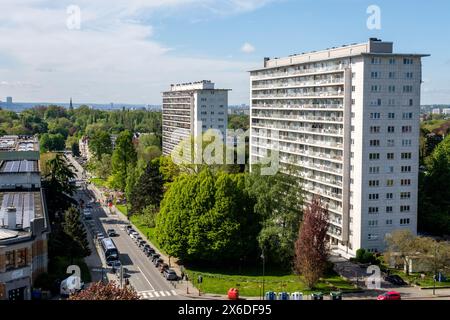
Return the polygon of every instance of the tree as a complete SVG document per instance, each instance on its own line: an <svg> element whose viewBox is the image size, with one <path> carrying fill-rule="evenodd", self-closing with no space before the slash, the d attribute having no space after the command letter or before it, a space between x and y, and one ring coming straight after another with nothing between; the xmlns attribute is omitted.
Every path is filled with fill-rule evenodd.
<svg viewBox="0 0 450 320"><path fill-rule="evenodd" d="M76 187L70 183L70 180L75 178L74 167L73 165L69 163L65 155L63 154L58 154L52 159L47 161L46 165L49 172L45 177L46 181L46 187L52 190L52 192L65 193L71 197L76 189Z"/></svg>
<svg viewBox="0 0 450 320"><path fill-rule="evenodd" d="M79 143L77 142L73 142L71 146L71 151L73 156L75 157L79 157L80 155Z"/></svg>
<svg viewBox="0 0 450 320"><path fill-rule="evenodd" d="M121 191L124 191L126 186L126 181L128 174L128 169L130 165L133 166L137 163L137 154L134 147L133 143L133 137L132 133L127 130L120 133L116 141L116 147L113 153L112 158L112 171L114 183Z"/></svg>
<svg viewBox="0 0 450 320"><path fill-rule="evenodd" d="M89 142L89 148L98 160L101 160L102 156L102 155L107 154L111 155L113 151L112 149L112 145L111 136L108 132L102 130L98 130L90 137Z"/></svg>
<svg viewBox="0 0 450 320"><path fill-rule="evenodd" d="M387 249L385 253L385 261L394 261L396 265L405 265L406 273L409 274L409 265L408 256L416 254L419 248L418 246L417 237L412 234L410 230L406 229L402 230L397 230L386 236Z"/></svg>
<svg viewBox="0 0 450 320"><path fill-rule="evenodd" d="M44 133L40 138L40 149L42 153L50 151L61 151L65 149L65 140L64 136L59 133L55 134Z"/></svg>
<svg viewBox="0 0 450 320"><path fill-rule="evenodd" d="M299 230L298 239L295 244L295 254L294 265L297 272L302 275L306 286L311 289L315 287L320 278L323 274L326 268L329 251L327 240L327 232L329 227L328 218L328 210L323 207L319 198L314 197L309 205L305 210L302 224Z"/></svg>
<svg viewBox="0 0 450 320"><path fill-rule="evenodd" d="M90 255L91 251L89 245L86 232L81 221L81 216L79 211L75 207L71 207L64 213L64 222L63 224L64 232L72 238L77 246L72 246L68 249L71 251L71 256L86 256Z"/></svg>
<svg viewBox="0 0 450 320"><path fill-rule="evenodd" d="M121 288L114 282L109 282L105 284L101 282L97 282L92 284L87 288L69 297L69 300L140 300L139 296L132 286L125 286Z"/></svg>
<svg viewBox="0 0 450 320"><path fill-rule="evenodd" d="M163 196L163 178L160 172L160 159L156 159L148 163L144 173L140 176L135 185L132 189L129 194L129 201L131 204L131 213L137 213L146 207L150 205L157 207L159 207L161 201ZM128 177L133 177L135 174L131 173ZM129 183L132 184L131 178L130 179Z"/></svg>

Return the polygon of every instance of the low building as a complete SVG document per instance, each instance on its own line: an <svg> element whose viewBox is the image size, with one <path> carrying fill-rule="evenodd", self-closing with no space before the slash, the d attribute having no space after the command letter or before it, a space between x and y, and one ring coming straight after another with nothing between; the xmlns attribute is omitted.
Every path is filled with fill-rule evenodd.
<svg viewBox="0 0 450 320"><path fill-rule="evenodd" d="M41 180L39 166L39 145L36 137L4 136L0 138L0 300L25 300L30 299L34 280L42 273L47 271L48 259L48 251L47 244L50 227L44 196L41 187Z"/></svg>

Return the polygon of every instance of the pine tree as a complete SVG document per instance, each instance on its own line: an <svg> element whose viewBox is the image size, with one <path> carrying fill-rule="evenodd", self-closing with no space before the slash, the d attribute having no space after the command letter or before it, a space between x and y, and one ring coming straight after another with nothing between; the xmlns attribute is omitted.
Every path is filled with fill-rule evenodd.
<svg viewBox="0 0 450 320"><path fill-rule="evenodd" d="M73 244L70 245L71 256L86 256L90 255L91 251L90 250L86 232L81 221L81 217L79 211L75 207L71 207L64 213L64 221L63 228L65 233L70 236L73 240Z"/></svg>

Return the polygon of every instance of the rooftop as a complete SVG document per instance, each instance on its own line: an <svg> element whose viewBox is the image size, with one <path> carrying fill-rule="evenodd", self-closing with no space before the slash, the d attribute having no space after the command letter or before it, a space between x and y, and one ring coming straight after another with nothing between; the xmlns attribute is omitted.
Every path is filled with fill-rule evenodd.
<svg viewBox="0 0 450 320"><path fill-rule="evenodd" d="M0 160L0 173L24 173L39 172L38 163L38 161L34 160L8 160L10 161L5 161L1 162Z"/></svg>
<svg viewBox="0 0 450 320"><path fill-rule="evenodd" d="M37 137L31 136L0 136L0 151L8 152L15 151L39 151L39 149Z"/></svg>
<svg viewBox="0 0 450 320"><path fill-rule="evenodd" d="M35 219L44 217L44 213L41 198L41 192L0 192L0 228L1 234L12 234L4 230L21 231L30 231L31 221ZM2 240L1 236L0 240Z"/></svg>

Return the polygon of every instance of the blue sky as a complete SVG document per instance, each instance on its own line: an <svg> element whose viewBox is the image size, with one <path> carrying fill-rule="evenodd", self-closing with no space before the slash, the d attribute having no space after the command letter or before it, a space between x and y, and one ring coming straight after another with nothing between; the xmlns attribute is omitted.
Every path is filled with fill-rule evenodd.
<svg viewBox="0 0 450 320"><path fill-rule="evenodd" d="M38 101L61 102L73 97L74 101L98 103L118 102L160 104L162 92L170 83L210 79L219 87L231 88L230 104L248 103L249 86L247 70L261 66L263 57L282 56L367 40L371 36L394 42L394 51L408 53L428 53L432 56L424 59L423 72L422 104L450 103L450 25L449 19L450 2L443 0L413 1L357 0L122 0L62 0L58 1L40 0L1 0L0 8L4 18L0 23L0 100L11 94L16 101ZM377 5L381 11L381 30L369 30L365 24L369 15L365 12L369 5ZM81 10L80 30L69 30L66 25L68 5L78 5Z"/></svg>

